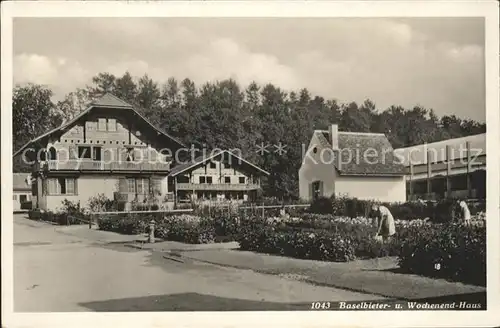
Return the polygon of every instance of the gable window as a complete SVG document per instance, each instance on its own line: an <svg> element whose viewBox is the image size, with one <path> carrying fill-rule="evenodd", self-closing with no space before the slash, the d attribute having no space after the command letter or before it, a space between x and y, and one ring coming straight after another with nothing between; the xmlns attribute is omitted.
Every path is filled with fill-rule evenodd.
<svg viewBox="0 0 500 328"><path fill-rule="evenodd" d="M135 153L134 148L127 148L126 159L127 162L134 161L135 159Z"/></svg>
<svg viewBox="0 0 500 328"><path fill-rule="evenodd" d="M212 184L213 180L211 176L200 176L199 179L199 183L202 184Z"/></svg>
<svg viewBox="0 0 500 328"><path fill-rule="evenodd" d="M85 159L90 159L92 158L92 154L91 147L89 146L78 146L78 158Z"/></svg>
<svg viewBox="0 0 500 328"><path fill-rule="evenodd" d="M246 181L245 177L239 177L239 183L241 184L245 184L245 179Z"/></svg>
<svg viewBox="0 0 500 328"><path fill-rule="evenodd" d="M106 131L107 120L104 118L99 118L98 121L98 131Z"/></svg>
<svg viewBox="0 0 500 328"><path fill-rule="evenodd" d="M209 166L211 169L215 169L216 167L216 163L214 162L210 162Z"/></svg>
<svg viewBox="0 0 500 328"><path fill-rule="evenodd" d="M107 122L108 123L107 126L109 132L116 132L117 130L117 124L116 119L108 119Z"/></svg>
<svg viewBox="0 0 500 328"><path fill-rule="evenodd" d="M226 176L224 180L224 181L226 184L230 184L231 182L231 177L227 176Z"/></svg>
<svg viewBox="0 0 500 328"><path fill-rule="evenodd" d="M75 195L77 194L76 185L76 178L49 178L48 181L48 194L51 195Z"/></svg>
<svg viewBox="0 0 500 328"><path fill-rule="evenodd" d="M93 147L92 155L92 159L96 161L101 161L102 147Z"/></svg>

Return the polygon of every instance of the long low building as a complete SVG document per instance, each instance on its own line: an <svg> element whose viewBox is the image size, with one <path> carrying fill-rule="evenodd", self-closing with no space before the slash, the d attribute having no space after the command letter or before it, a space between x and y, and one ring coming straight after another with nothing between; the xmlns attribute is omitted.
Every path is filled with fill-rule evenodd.
<svg viewBox="0 0 500 328"><path fill-rule="evenodd" d="M424 199L463 198L486 198L486 133L481 134L447 140L404 148L396 149L395 152L406 167L407 200Z"/></svg>

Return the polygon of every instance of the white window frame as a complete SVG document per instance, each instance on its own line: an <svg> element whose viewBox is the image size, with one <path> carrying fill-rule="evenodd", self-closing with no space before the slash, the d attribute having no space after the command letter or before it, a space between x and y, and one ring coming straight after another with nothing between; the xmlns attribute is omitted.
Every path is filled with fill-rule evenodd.
<svg viewBox="0 0 500 328"><path fill-rule="evenodd" d="M116 132L117 130L117 120L113 118L111 118L107 120L107 131L112 132Z"/></svg>
<svg viewBox="0 0 500 328"><path fill-rule="evenodd" d="M107 131L107 122L106 118L99 118L98 121L97 126L98 124L97 129L99 131Z"/></svg>

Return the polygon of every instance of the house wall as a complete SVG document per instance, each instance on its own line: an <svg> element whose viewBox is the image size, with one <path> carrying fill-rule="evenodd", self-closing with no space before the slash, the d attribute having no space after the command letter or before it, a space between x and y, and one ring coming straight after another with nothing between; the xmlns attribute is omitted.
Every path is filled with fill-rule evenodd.
<svg viewBox="0 0 500 328"><path fill-rule="evenodd" d="M167 151L162 154L158 153L163 147L156 139L152 137L152 131L148 131L144 128L141 130L128 123L126 115L121 115L106 113L101 114L95 113L83 118L58 138L53 138L47 143L47 148L54 147L57 152L57 159L61 161L68 160L70 151L77 151L77 145L94 146L98 146L102 147L102 152L101 159L111 161L125 160L126 147L133 147L139 150L148 149L149 154L147 160L158 160L167 161L169 156L174 154ZM116 131L102 131L98 130L98 118L111 119L116 119ZM106 129L108 129L108 123L106 123Z"/></svg>
<svg viewBox="0 0 500 328"><path fill-rule="evenodd" d="M114 193L119 191L119 185L120 179L134 176L132 175L101 175L103 174L96 175L85 174L79 176L77 179L77 195L43 195L40 187L40 199L39 208L45 210L56 211L62 206L62 201L66 199L72 202L80 202L82 207L87 207L89 199L98 195L99 194L103 194L109 199L114 199ZM166 176L162 179L161 190L162 195L166 194L168 190L167 178Z"/></svg>
<svg viewBox="0 0 500 328"><path fill-rule="evenodd" d="M335 193L336 188L335 183L336 171L333 162L333 152L322 146L317 137L314 133L308 148L299 171L299 197L304 200L312 200L311 188L311 184L316 181L322 181L323 185L322 196L330 197L331 195ZM314 148L318 149L316 153L312 152Z"/></svg>
<svg viewBox="0 0 500 328"><path fill-rule="evenodd" d="M383 202L406 202L406 182L404 176L398 177L381 177L347 176L337 176L335 182L335 194L338 196L344 196L366 200L375 200Z"/></svg>
<svg viewBox="0 0 500 328"><path fill-rule="evenodd" d="M27 190L14 190L13 193L13 209L14 211L22 209L21 208L21 203L20 199L22 195L26 196L26 201L28 201L32 200L31 195L31 191Z"/></svg>
<svg viewBox="0 0 500 328"><path fill-rule="evenodd" d="M242 171L241 169L235 167L229 168L224 167L220 161L213 161L215 168L210 168L209 162L203 167L196 168L191 172L190 179L190 183L200 183L200 177L203 176L207 177L212 177L212 184L225 184L225 177L230 177L230 184L239 184L239 177L245 177L245 184L250 182L251 175Z"/></svg>
<svg viewBox="0 0 500 328"><path fill-rule="evenodd" d="M72 202L80 202L81 206L84 207L88 206L88 202L91 197L95 197L99 194L104 194L107 198L112 199L114 198L114 192L118 191L119 183L120 176L90 175L83 175L77 178L77 195L43 195L40 197L45 199L45 210L56 211L62 206L62 201L66 199Z"/></svg>

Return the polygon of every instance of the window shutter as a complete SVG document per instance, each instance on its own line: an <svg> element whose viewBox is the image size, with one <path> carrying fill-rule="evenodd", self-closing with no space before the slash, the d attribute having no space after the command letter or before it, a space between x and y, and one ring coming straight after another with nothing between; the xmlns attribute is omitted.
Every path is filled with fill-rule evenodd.
<svg viewBox="0 0 500 328"><path fill-rule="evenodd" d="M102 151L103 156L102 157L105 162L108 163L110 162L113 156L112 153L114 149L112 148L103 148Z"/></svg>
<svg viewBox="0 0 500 328"><path fill-rule="evenodd" d="M120 178L119 181L119 192L123 192L124 193L128 191L128 186L127 179L125 178Z"/></svg>
<svg viewBox="0 0 500 328"><path fill-rule="evenodd" d="M324 196L323 191L323 181L319 181L319 195L320 197Z"/></svg>
<svg viewBox="0 0 500 328"><path fill-rule="evenodd" d="M152 148L150 148L149 151L149 156L152 163L156 163L157 159L158 159L158 155L156 149Z"/></svg>
<svg viewBox="0 0 500 328"><path fill-rule="evenodd" d="M309 186L309 199L312 200L314 199L314 192L313 188L314 184L312 183L310 183Z"/></svg>
<svg viewBox="0 0 500 328"><path fill-rule="evenodd" d="M47 195L49 194L48 189L48 179L43 179L42 182L42 195Z"/></svg>
<svg viewBox="0 0 500 328"><path fill-rule="evenodd" d="M69 153L69 158L70 160L74 160L78 158L77 154L78 148L77 150L77 146L73 145L69 145L68 149Z"/></svg>
<svg viewBox="0 0 500 328"><path fill-rule="evenodd" d="M153 194L157 195L161 195L161 188L162 178L160 177L153 177L152 182L152 190Z"/></svg>

